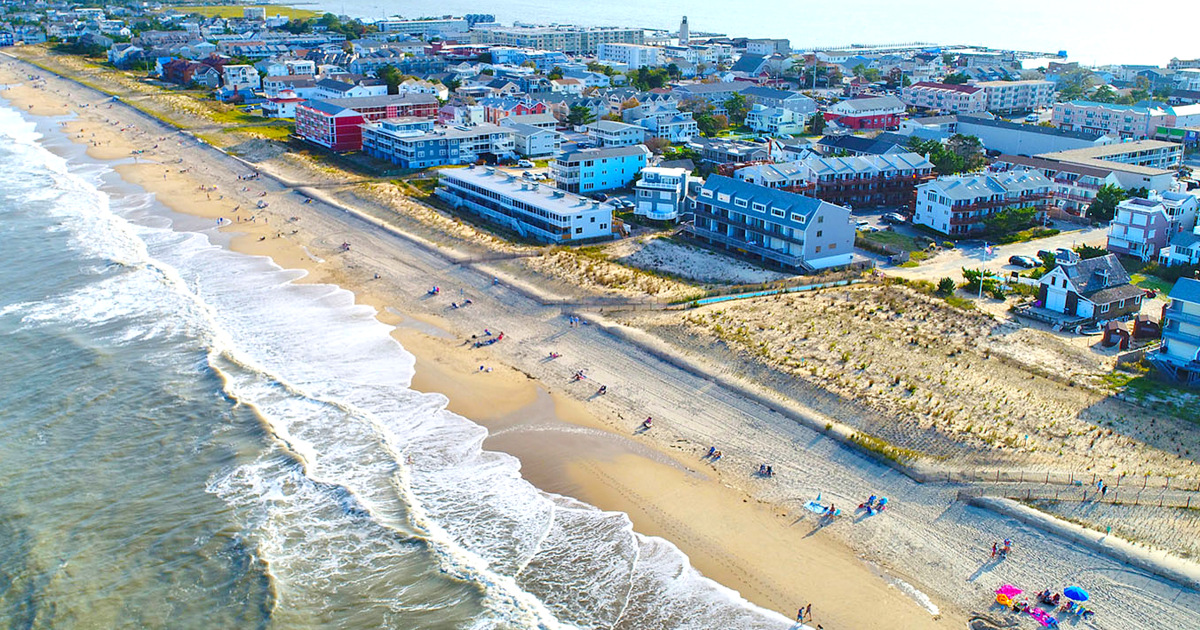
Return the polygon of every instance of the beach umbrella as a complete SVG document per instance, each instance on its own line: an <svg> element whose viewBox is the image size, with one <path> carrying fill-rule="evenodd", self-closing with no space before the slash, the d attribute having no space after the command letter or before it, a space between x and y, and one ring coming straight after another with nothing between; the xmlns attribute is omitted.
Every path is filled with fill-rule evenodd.
<svg viewBox="0 0 1200 630"><path fill-rule="evenodd" d="M1012 598L1023 593L1022 589L1021 589L1009 584L1005 584L996 590L995 593L999 595L1003 595Z"/></svg>
<svg viewBox="0 0 1200 630"><path fill-rule="evenodd" d="M1089 600L1089 594L1083 589L1077 586L1070 586L1063 590L1063 595L1074 601L1083 602Z"/></svg>

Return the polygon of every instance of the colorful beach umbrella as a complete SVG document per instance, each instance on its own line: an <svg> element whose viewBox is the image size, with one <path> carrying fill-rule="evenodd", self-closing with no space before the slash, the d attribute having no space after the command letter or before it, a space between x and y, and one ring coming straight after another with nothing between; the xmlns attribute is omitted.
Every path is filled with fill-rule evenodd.
<svg viewBox="0 0 1200 630"><path fill-rule="evenodd" d="M1063 594L1070 599L1075 601L1082 602L1089 600L1089 594L1083 589L1077 586L1070 586L1064 589Z"/></svg>

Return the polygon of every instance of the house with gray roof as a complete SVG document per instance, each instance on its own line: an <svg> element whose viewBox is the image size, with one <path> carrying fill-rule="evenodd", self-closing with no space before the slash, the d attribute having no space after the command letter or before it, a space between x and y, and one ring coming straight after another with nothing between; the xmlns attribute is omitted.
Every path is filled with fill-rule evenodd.
<svg viewBox="0 0 1200 630"><path fill-rule="evenodd" d="M976 173L938 178L918 186L915 212L913 222L950 236L961 237L981 232L986 228L985 219L994 214L1012 209L1036 208L1038 219L1042 219L1053 195L1054 182L1037 170L1016 169L1011 171L994 173Z"/></svg>
<svg viewBox="0 0 1200 630"><path fill-rule="evenodd" d="M1073 250L1059 249L1056 255L1056 266L1039 280L1039 301L1043 308L1081 321L1108 321L1139 312L1144 294L1143 290L1133 285L1128 274L1114 253L1084 260Z"/></svg>
<svg viewBox="0 0 1200 630"><path fill-rule="evenodd" d="M1177 380L1192 386L1200 385L1200 279L1180 278L1169 292L1170 303L1164 309L1161 325L1163 342L1158 350L1146 353L1147 358L1162 371Z"/></svg>

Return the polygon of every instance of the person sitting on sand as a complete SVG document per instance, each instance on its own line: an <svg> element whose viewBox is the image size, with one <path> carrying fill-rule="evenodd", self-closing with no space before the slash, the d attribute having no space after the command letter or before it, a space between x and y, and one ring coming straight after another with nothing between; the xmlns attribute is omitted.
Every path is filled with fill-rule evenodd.
<svg viewBox="0 0 1200 630"><path fill-rule="evenodd" d="M713 457L716 452L715 446L710 446L710 448L705 457Z"/></svg>

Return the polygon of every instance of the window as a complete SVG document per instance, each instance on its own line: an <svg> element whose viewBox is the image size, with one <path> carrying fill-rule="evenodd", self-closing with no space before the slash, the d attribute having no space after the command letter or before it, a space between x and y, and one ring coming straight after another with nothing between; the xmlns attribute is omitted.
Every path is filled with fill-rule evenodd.
<svg viewBox="0 0 1200 630"><path fill-rule="evenodd" d="M804 215L797 213L792 213L790 216L791 220L802 224L806 221Z"/></svg>
<svg viewBox="0 0 1200 630"><path fill-rule="evenodd" d="M1108 312L1110 304L1102 304L1100 308L1100 312L1105 313L1103 312Z"/></svg>
<svg viewBox="0 0 1200 630"><path fill-rule="evenodd" d="M717 200L720 202L729 202L731 198L729 194L723 193L717 193Z"/></svg>
<svg viewBox="0 0 1200 630"><path fill-rule="evenodd" d="M734 198L734 205L741 208L746 208L748 204L746 200L737 198Z"/></svg>
<svg viewBox="0 0 1200 630"><path fill-rule="evenodd" d="M595 223L596 221L596 217L591 217L590 220L591 223Z"/></svg>
<svg viewBox="0 0 1200 630"><path fill-rule="evenodd" d="M823 234L823 231L819 230L816 233L816 237L820 238Z"/></svg>
<svg viewBox="0 0 1200 630"><path fill-rule="evenodd" d="M700 196L708 198L712 198L713 195L711 190L705 189L704 189L700 191Z"/></svg>
<svg viewBox="0 0 1200 630"><path fill-rule="evenodd" d="M583 228L582 227L578 227L576 228L575 229L575 234L582 234L583 230Z"/></svg>
<svg viewBox="0 0 1200 630"><path fill-rule="evenodd" d="M836 243L832 243L828 245L828 249L831 250L832 250L836 248Z"/></svg>
<svg viewBox="0 0 1200 630"><path fill-rule="evenodd" d="M766 211L766 207L765 204L759 203L758 204L757 202L752 204L753 209L757 211L764 212Z"/></svg>
<svg viewBox="0 0 1200 630"><path fill-rule="evenodd" d="M607 224L602 223L599 227L602 230L604 230L608 228Z"/></svg>
<svg viewBox="0 0 1200 630"><path fill-rule="evenodd" d="M785 212L782 209L772 208L771 211L772 216L782 218L785 216Z"/></svg>
<svg viewBox="0 0 1200 630"><path fill-rule="evenodd" d="M815 247L815 252L820 254L822 247L818 245L818 246Z"/></svg>
<svg viewBox="0 0 1200 630"><path fill-rule="evenodd" d="M824 219L824 216L822 215L817 217L817 223L823 223Z"/></svg>

